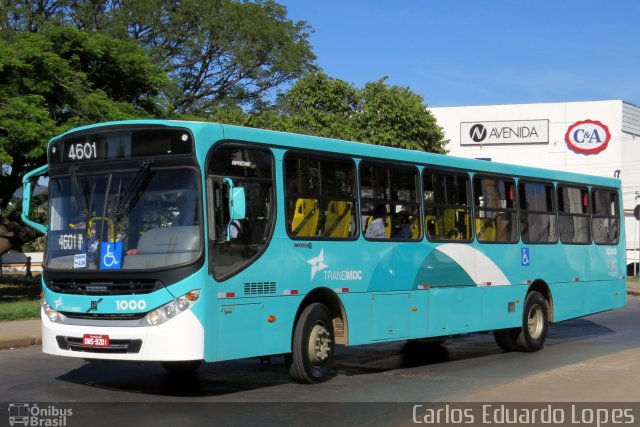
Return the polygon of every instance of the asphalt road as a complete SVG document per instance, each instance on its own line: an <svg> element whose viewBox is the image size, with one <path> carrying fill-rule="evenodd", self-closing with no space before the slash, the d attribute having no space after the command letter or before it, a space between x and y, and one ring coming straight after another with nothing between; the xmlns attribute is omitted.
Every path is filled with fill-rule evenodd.
<svg viewBox="0 0 640 427"><path fill-rule="evenodd" d="M490 334L478 334L449 340L442 346L430 350L409 348L404 342L340 349L336 357L336 376L326 383L310 386L293 383L289 378L282 357L275 357L269 362L252 359L203 365L192 378L177 378L167 374L158 364L144 364L91 362L43 355L37 347L16 350L0 351L0 402L48 402L58 405L97 402L108 403L100 406L110 417L159 416L165 421L208 420L214 410L217 420L243 420L243 424L262 424L267 416L273 423L295 425L303 419L317 422L341 420L338 424L387 425L411 420L412 402L616 402L639 402L640 396L640 297L630 297L624 308L552 325L545 349L536 353L503 353L495 344ZM0 412L0 423L6 421ZM103 421L114 419L99 417Z"/></svg>

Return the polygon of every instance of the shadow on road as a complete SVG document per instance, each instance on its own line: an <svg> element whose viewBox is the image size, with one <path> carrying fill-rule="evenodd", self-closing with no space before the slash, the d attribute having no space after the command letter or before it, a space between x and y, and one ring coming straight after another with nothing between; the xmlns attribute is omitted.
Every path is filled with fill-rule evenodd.
<svg viewBox="0 0 640 427"><path fill-rule="evenodd" d="M599 336L616 333L615 331L585 318L578 318L551 325L547 338L550 339L559 339L564 341L591 338L595 336Z"/></svg>
<svg viewBox="0 0 640 427"><path fill-rule="evenodd" d="M178 376L169 374L157 363L138 364L127 362L89 362L57 378L62 381L96 388L131 393L175 397L206 397L225 396L252 390L257 390L292 383L288 375L288 368L282 355L269 358L257 358L205 364L192 375ZM492 334L485 333L453 338L442 345L426 342L399 342L342 348L338 348L334 360L335 374L344 376L365 375L451 362L478 359L502 353L494 342ZM548 336L553 345L615 333L616 332L587 319L576 319L552 325Z"/></svg>

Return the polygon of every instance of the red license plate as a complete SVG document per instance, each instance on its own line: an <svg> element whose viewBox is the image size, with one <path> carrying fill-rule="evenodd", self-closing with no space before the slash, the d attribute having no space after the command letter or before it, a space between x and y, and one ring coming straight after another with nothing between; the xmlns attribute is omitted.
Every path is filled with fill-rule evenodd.
<svg viewBox="0 0 640 427"><path fill-rule="evenodd" d="M83 337L83 345L88 347L101 348L109 347L110 343L109 335L104 335L84 334Z"/></svg>

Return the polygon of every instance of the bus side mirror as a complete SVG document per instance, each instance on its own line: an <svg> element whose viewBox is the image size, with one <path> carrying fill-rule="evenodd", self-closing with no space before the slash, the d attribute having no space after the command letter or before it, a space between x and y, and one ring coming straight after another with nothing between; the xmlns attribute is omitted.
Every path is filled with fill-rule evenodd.
<svg viewBox="0 0 640 427"><path fill-rule="evenodd" d="M22 188L23 192L22 211L21 218L24 223L28 226L45 235L48 228L44 225L36 222L29 219L32 189L32 179L40 176L46 174L48 170L48 166L44 165L26 174L22 180L23 187Z"/></svg>
<svg viewBox="0 0 640 427"><path fill-rule="evenodd" d="M246 218L246 204L245 189L242 187L235 187L233 181L229 178L225 178L224 181L228 186L229 214L229 222L227 225L227 230L226 241L231 241L231 228L233 221L242 220Z"/></svg>

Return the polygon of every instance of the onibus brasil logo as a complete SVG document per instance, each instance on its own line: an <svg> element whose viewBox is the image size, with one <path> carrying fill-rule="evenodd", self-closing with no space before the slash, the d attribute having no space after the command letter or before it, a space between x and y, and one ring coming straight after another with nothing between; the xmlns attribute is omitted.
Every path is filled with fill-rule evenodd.
<svg viewBox="0 0 640 427"><path fill-rule="evenodd" d="M363 274L362 270L329 270L329 265L325 261L324 248L320 252L317 256L305 261L311 265L311 281L315 278L318 272L323 272L322 278L326 281L359 281L363 279Z"/></svg>
<svg viewBox="0 0 640 427"><path fill-rule="evenodd" d="M38 404L22 403L9 403L8 408L9 425L12 426L20 425L25 426L53 426L60 427L67 426L68 419L73 416L73 409L60 408L53 405L39 406Z"/></svg>

